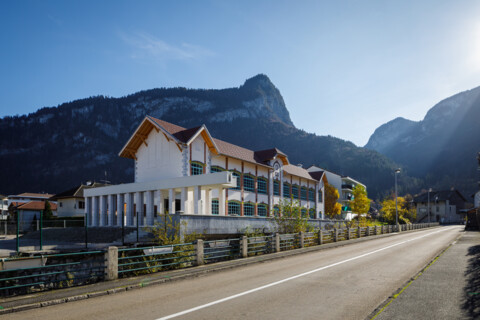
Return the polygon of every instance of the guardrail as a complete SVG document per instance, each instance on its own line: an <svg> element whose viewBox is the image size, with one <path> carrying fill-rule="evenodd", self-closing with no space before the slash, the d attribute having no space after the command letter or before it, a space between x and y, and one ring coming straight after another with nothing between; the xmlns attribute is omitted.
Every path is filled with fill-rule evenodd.
<svg viewBox="0 0 480 320"><path fill-rule="evenodd" d="M277 234L262 236L208 241L198 240L193 243L185 243L160 246L125 248L109 247L108 250L45 255L23 258L9 258L0 260L0 296L6 296L31 293L52 289L83 285L95 282L114 279L142 274L189 267L222 261L278 252L319 245L380 234L427 228L440 225L437 222L404 226L393 226L346 228L289 234Z"/></svg>
<svg viewBox="0 0 480 320"><path fill-rule="evenodd" d="M88 284L104 280L105 278L105 251L91 251L85 252L43 255L34 257L4 258L0 261L0 296L8 296L31 293L53 289L69 287Z"/></svg>

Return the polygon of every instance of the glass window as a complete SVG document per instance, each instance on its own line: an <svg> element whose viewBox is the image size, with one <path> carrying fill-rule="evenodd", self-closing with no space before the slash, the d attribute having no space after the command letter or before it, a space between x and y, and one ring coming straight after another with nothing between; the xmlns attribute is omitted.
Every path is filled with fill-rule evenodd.
<svg viewBox="0 0 480 320"><path fill-rule="evenodd" d="M308 195L309 201L315 201L314 194L315 196L315 193L313 188L310 188L308 191Z"/></svg>
<svg viewBox="0 0 480 320"><path fill-rule="evenodd" d="M323 202L323 195L322 190L319 190L318 194L318 198L319 200L317 201L322 202Z"/></svg>
<svg viewBox="0 0 480 320"><path fill-rule="evenodd" d="M79 209L85 209L85 202L83 201L79 201Z"/></svg>
<svg viewBox="0 0 480 320"><path fill-rule="evenodd" d="M301 187L301 199L303 200L307 200L307 188L305 187Z"/></svg>
<svg viewBox="0 0 480 320"><path fill-rule="evenodd" d="M265 204L258 204L257 209L258 216L265 217L267 216L267 205Z"/></svg>
<svg viewBox="0 0 480 320"><path fill-rule="evenodd" d="M315 219L315 210L314 208L310 208L309 211L309 215L310 219Z"/></svg>
<svg viewBox="0 0 480 320"><path fill-rule="evenodd" d="M211 209L212 215L219 215L219 200L217 199L213 199L212 202L212 207Z"/></svg>
<svg viewBox="0 0 480 320"><path fill-rule="evenodd" d="M280 196L280 188L279 183L280 185L279 181L274 181L273 184L273 194L277 196Z"/></svg>
<svg viewBox="0 0 480 320"><path fill-rule="evenodd" d="M278 205L275 205L274 208L273 212L275 216L279 216L280 209L279 209Z"/></svg>
<svg viewBox="0 0 480 320"><path fill-rule="evenodd" d="M283 196L285 197L289 197L291 196L290 191L290 184L289 184L286 182L284 182L283 185Z"/></svg>
<svg viewBox="0 0 480 320"><path fill-rule="evenodd" d="M263 194L267 194L267 179L263 178L257 178L257 185L258 193Z"/></svg>
<svg viewBox="0 0 480 320"><path fill-rule="evenodd" d="M302 218L305 218L307 215L307 209L306 208L302 208L301 210L301 214Z"/></svg>
<svg viewBox="0 0 480 320"><path fill-rule="evenodd" d="M241 180L240 182L241 177L242 176L238 173L234 171L233 170L232 175L237 178L237 184L236 184L237 186L233 188L230 188L236 190L240 190L240 186Z"/></svg>
<svg viewBox="0 0 480 320"><path fill-rule="evenodd" d="M254 178L251 175L245 174L243 178L243 187L245 191L249 191L254 192L255 190Z"/></svg>
<svg viewBox="0 0 480 320"><path fill-rule="evenodd" d="M297 185L293 185L292 188L292 195L294 199L298 199L299 197L298 191L298 187Z"/></svg>
<svg viewBox="0 0 480 320"><path fill-rule="evenodd" d="M203 164L202 164L198 162L191 162L191 176L195 175L199 175L203 174Z"/></svg>
<svg viewBox="0 0 480 320"><path fill-rule="evenodd" d="M221 172L225 170L224 169L218 166L211 166L210 172L213 173L217 172Z"/></svg>
<svg viewBox="0 0 480 320"><path fill-rule="evenodd" d="M254 204L250 203L245 203L244 206L244 216L254 216L255 208Z"/></svg>
<svg viewBox="0 0 480 320"><path fill-rule="evenodd" d="M240 203L236 201L229 201L228 204L228 215L240 215Z"/></svg>

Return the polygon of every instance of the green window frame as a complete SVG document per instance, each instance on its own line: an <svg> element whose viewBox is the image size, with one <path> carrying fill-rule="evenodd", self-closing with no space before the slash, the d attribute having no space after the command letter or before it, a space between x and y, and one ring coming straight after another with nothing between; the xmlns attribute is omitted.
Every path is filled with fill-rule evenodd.
<svg viewBox="0 0 480 320"><path fill-rule="evenodd" d="M302 218L308 217L307 216L307 209L303 207L301 209L301 214Z"/></svg>
<svg viewBox="0 0 480 320"><path fill-rule="evenodd" d="M261 217L266 217L267 215L267 205L265 204L258 204L257 207L257 215Z"/></svg>
<svg viewBox="0 0 480 320"><path fill-rule="evenodd" d="M204 173L204 164L200 162L194 161L193 160L190 164L190 172L191 176L198 175L200 175Z"/></svg>
<svg viewBox="0 0 480 320"><path fill-rule="evenodd" d="M292 185L292 195L294 199L299 199L298 185Z"/></svg>
<svg viewBox="0 0 480 320"><path fill-rule="evenodd" d="M257 180L257 189L258 193L262 194L266 194L268 193L267 184L267 179L262 177L258 177Z"/></svg>
<svg viewBox="0 0 480 320"><path fill-rule="evenodd" d="M322 202L323 202L323 195L322 190L319 190L318 194L318 198L319 200L317 201Z"/></svg>
<svg viewBox="0 0 480 320"><path fill-rule="evenodd" d="M217 199L212 199L211 207L211 211L212 215L219 215L219 200Z"/></svg>
<svg viewBox="0 0 480 320"><path fill-rule="evenodd" d="M243 179L243 187L244 191L255 192L255 181L254 176L253 176L249 174L244 174Z"/></svg>
<svg viewBox="0 0 480 320"><path fill-rule="evenodd" d="M280 182L277 180L276 179L273 183L273 194L276 196L280 196Z"/></svg>
<svg viewBox="0 0 480 320"><path fill-rule="evenodd" d="M305 187L301 187L301 200L307 200L307 188Z"/></svg>
<svg viewBox="0 0 480 320"><path fill-rule="evenodd" d="M290 184L286 182L284 182L283 185L283 197L289 197L291 196L290 192L291 192L290 188Z"/></svg>
<svg viewBox="0 0 480 320"><path fill-rule="evenodd" d="M315 210L314 208L310 208L309 211L309 215L310 219L315 219Z"/></svg>
<svg viewBox="0 0 480 320"><path fill-rule="evenodd" d="M232 175L237 178L236 187L230 188L231 189L236 190L240 190L241 188L241 174L235 171L232 171Z"/></svg>
<svg viewBox="0 0 480 320"><path fill-rule="evenodd" d="M240 202L233 200L229 201L228 202L228 215L237 216L239 216L241 213L241 207Z"/></svg>
<svg viewBox="0 0 480 320"><path fill-rule="evenodd" d="M315 201L315 197L314 199L315 194L315 190L313 188L309 188L308 193L309 202L310 201Z"/></svg>
<svg viewBox="0 0 480 320"><path fill-rule="evenodd" d="M210 170L210 174L211 173L221 172L225 170L222 167L218 166L211 166Z"/></svg>
<svg viewBox="0 0 480 320"><path fill-rule="evenodd" d="M244 204L244 216L254 216L255 214L255 205L253 203L249 202L245 203Z"/></svg>

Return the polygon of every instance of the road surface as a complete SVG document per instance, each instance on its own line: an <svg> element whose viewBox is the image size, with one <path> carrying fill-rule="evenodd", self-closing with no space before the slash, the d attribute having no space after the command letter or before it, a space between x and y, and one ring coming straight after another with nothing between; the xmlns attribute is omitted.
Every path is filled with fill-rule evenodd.
<svg viewBox="0 0 480 320"><path fill-rule="evenodd" d="M462 226L449 226L406 233L309 253L246 266L209 274L201 277L176 281L121 293L5 315L1 319L160 319L364 319L393 293L402 286L459 236L464 232Z"/></svg>

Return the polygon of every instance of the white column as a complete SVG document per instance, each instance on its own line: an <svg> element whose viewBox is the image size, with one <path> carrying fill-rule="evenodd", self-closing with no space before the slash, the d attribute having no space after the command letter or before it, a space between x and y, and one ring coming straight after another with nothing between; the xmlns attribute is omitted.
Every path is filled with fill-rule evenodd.
<svg viewBox="0 0 480 320"><path fill-rule="evenodd" d="M204 189L203 192L204 192L204 196L202 197L204 200L202 206L202 214L207 215L211 215L211 190L209 189Z"/></svg>
<svg viewBox="0 0 480 320"><path fill-rule="evenodd" d="M92 197L86 197L85 202L85 216L87 220L87 222L86 220L88 226L92 226L92 211L91 207L92 203Z"/></svg>
<svg viewBox="0 0 480 320"><path fill-rule="evenodd" d="M106 224L107 205L107 196L101 196L100 199L100 217L99 226L105 226Z"/></svg>
<svg viewBox="0 0 480 320"><path fill-rule="evenodd" d="M225 193L226 195L225 189L221 188L219 188L218 191L218 195L219 211L219 215L221 216L225 216Z"/></svg>
<svg viewBox="0 0 480 320"><path fill-rule="evenodd" d="M144 192L136 192L135 195L136 213L135 226L138 222L139 227L140 226L144 225L144 203L143 199L144 195Z"/></svg>
<svg viewBox="0 0 480 320"><path fill-rule="evenodd" d="M108 194L108 205L107 224L108 226L112 226L114 225L115 211L115 195L110 194L109 196Z"/></svg>
<svg viewBox="0 0 480 320"><path fill-rule="evenodd" d="M147 191L146 194L146 225L151 226L154 224L154 191Z"/></svg>
<svg viewBox="0 0 480 320"><path fill-rule="evenodd" d="M92 226L98 226L98 217L99 201L99 197L97 196L95 196L91 199L93 200L92 207Z"/></svg>
<svg viewBox="0 0 480 320"><path fill-rule="evenodd" d="M175 212L175 190L173 189L169 189L169 194L168 198L169 204L169 214L174 214Z"/></svg>
<svg viewBox="0 0 480 320"><path fill-rule="evenodd" d="M164 194L162 190L158 190L158 210L159 214L163 214L165 213L164 208L164 198L165 200Z"/></svg>
<svg viewBox="0 0 480 320"><path fill-rule="evenodd" d="M315 184L315 207L316 215L315 215L318 220L320 217L319 213L320 209L319 202L319 195L318 197L319 190L319 186L320 182Z"/></svg>
<svg viewBox="0 0 480 320"><path fill-rule="evenodd" d="M117 194L117 203L116 207L117 211L117 220L116 225L118 226L122 226L122 221L124 209L124 194Z"/></svg>
<svg viewBox="0 0 480 320"><path fill-rule="evenodd" d="M133 226L133 193L126 193L126 226Z"/></svg>
<svg viewBox="0 0 480 320"><path fill-rule="evenodd" d="M184 213L186 213L186 207L187 197L188 189L185 187L181 189L181 206L180 210Z"/></svg>
<svg viewBox="0 0 480 320"><path fill-rule="evenodd" d="M201 188L198 186L194 186L193 195L194 195L193 199L194 203L193 207L194 209L194 214L201 214Z"/></svg>

